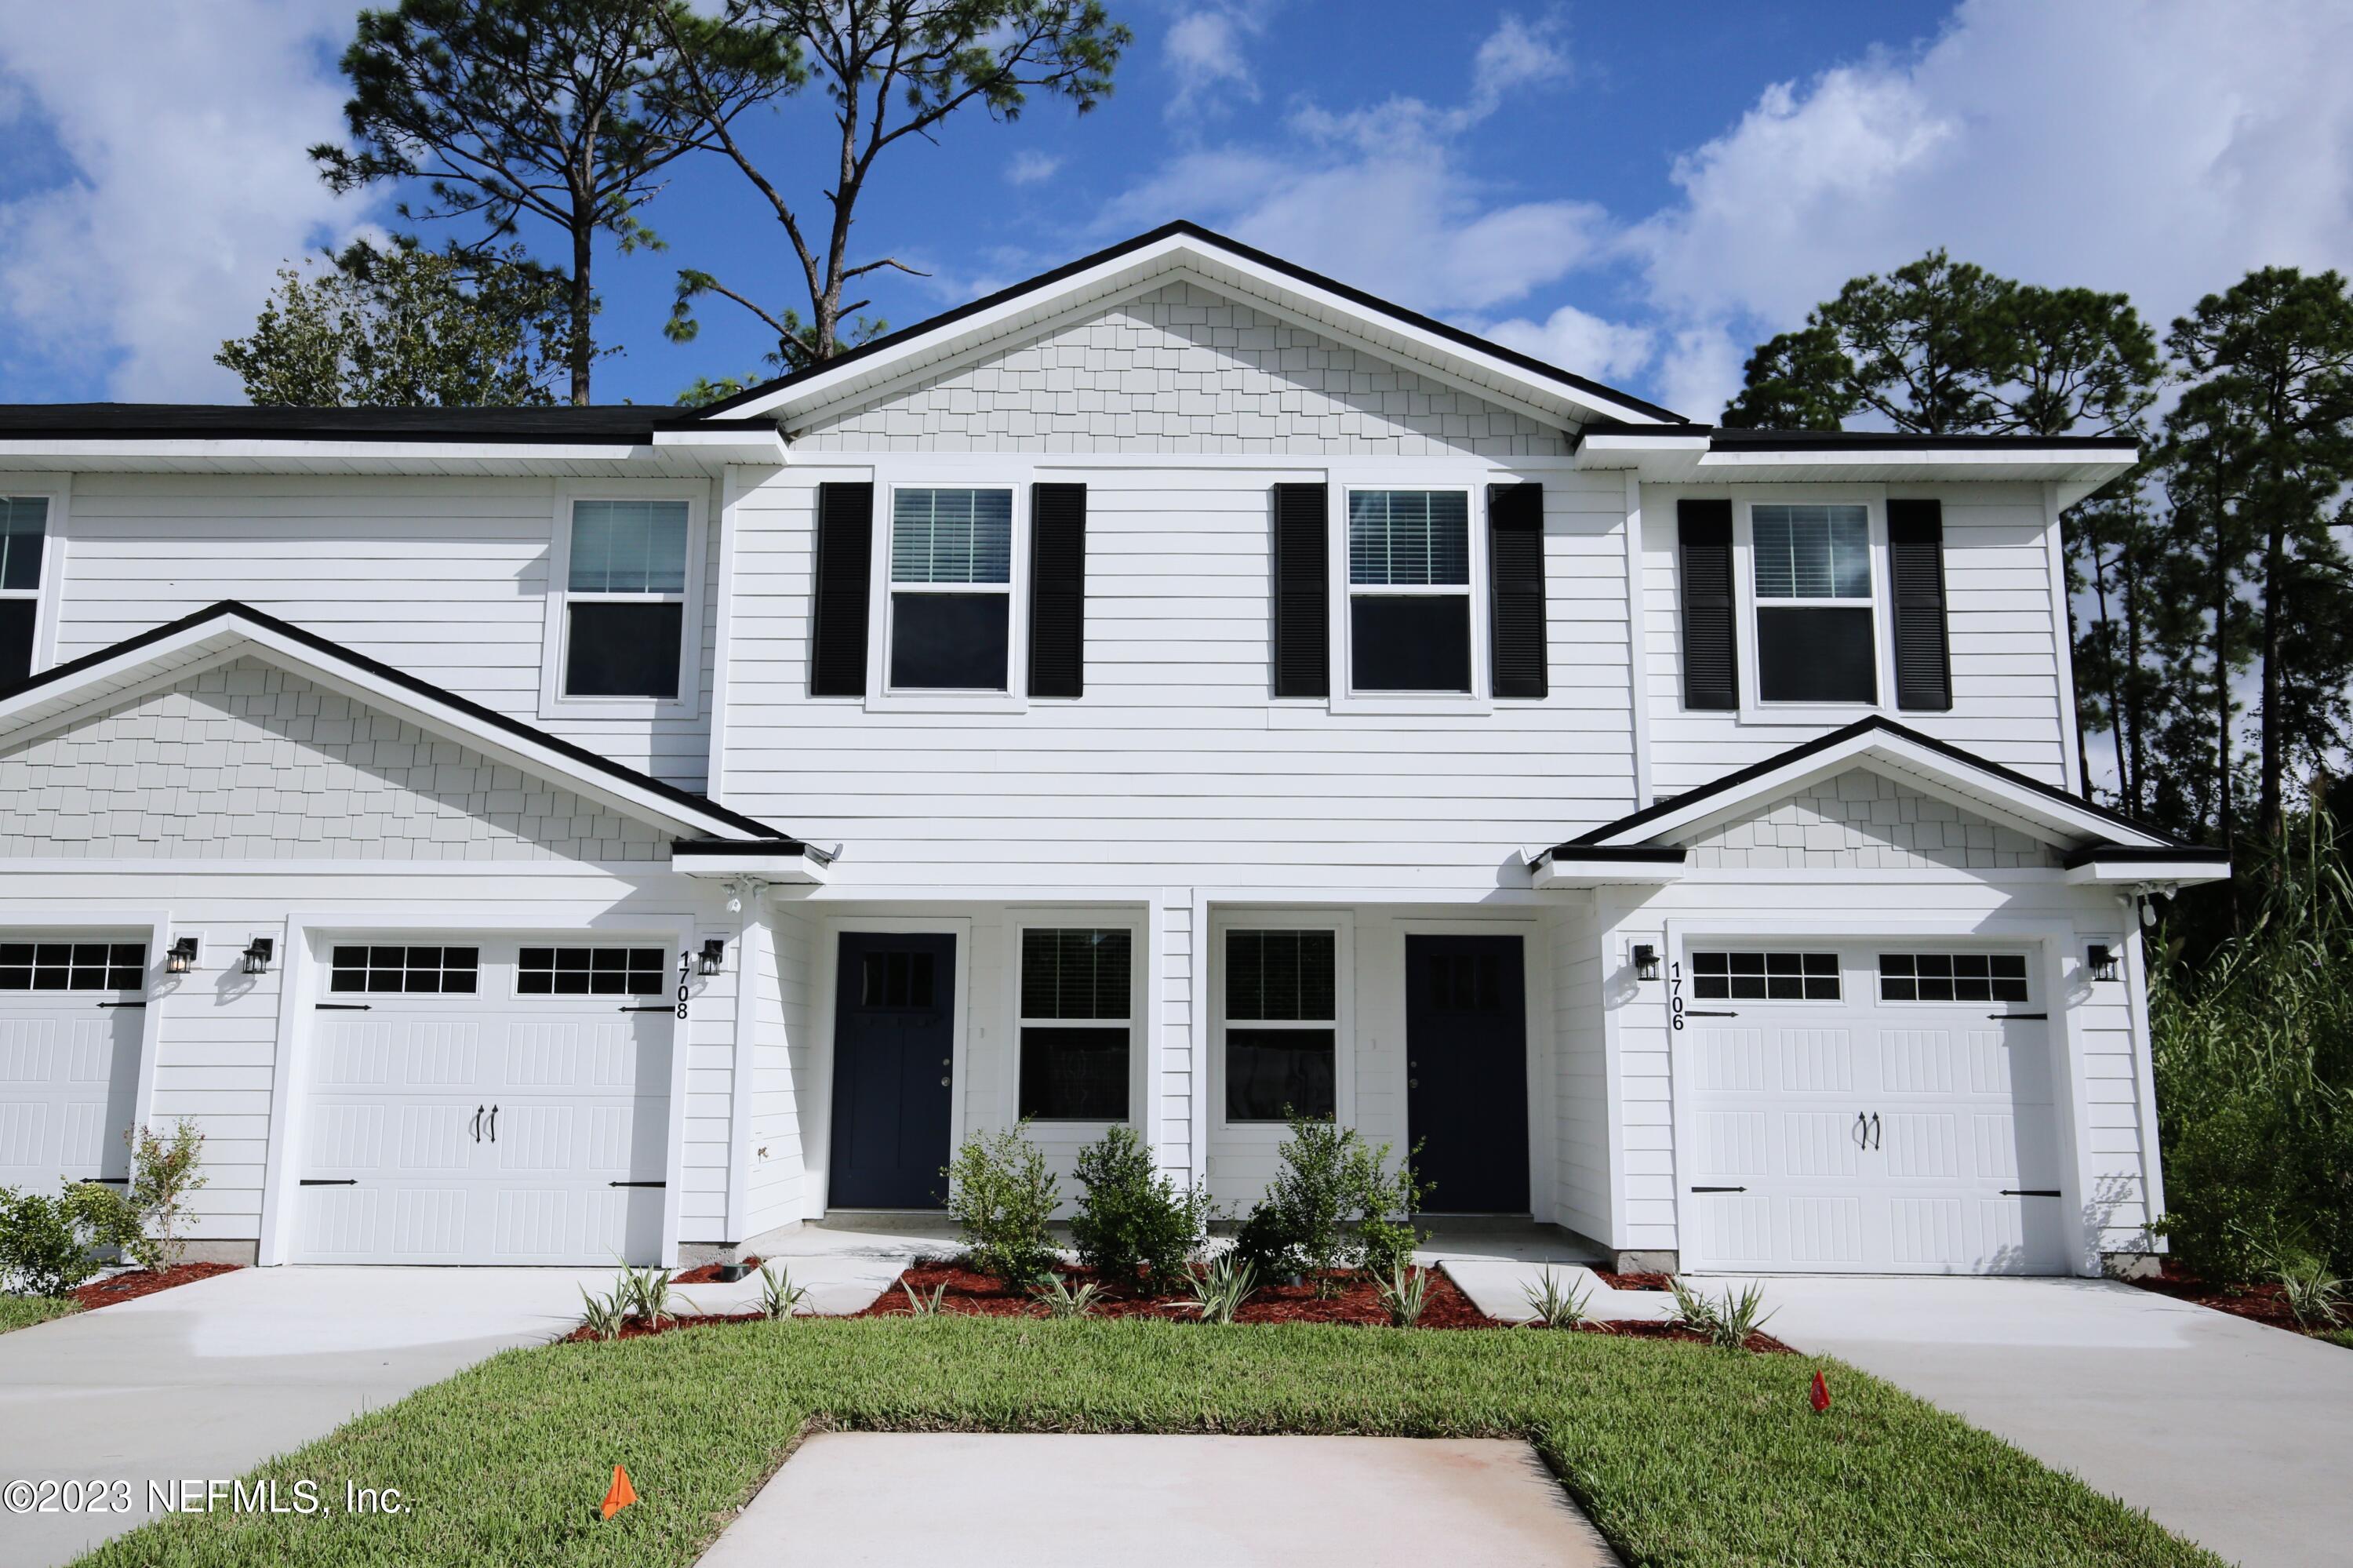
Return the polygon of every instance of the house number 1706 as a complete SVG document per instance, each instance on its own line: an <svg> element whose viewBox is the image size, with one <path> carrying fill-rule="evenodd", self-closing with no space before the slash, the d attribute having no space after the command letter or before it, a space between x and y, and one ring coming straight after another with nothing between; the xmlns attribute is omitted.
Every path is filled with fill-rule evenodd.
<svg viewBox="0 0 2353 1568"><path fill-rule="evenodd" d="M1680 1031L1685 1028L1684 1001L1681 992L1682 975L1680 961L1671 961L1669 965L1670 988L1671 1024L1672 1030Z"/></svg>

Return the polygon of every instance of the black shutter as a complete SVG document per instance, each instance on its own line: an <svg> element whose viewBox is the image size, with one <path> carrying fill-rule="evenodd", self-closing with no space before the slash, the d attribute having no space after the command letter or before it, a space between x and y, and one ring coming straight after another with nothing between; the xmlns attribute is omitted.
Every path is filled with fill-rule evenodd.
<svg viewBox="0 0 2353 1568"><path fill-rule="evenodd" d="M1329 620L1328 487L1323 484L1292 483L1274 485L1273 568L1273 694L1278 697L1329 697Z"/></svg>
<svg viewBox="0 0 2353 1568"><path fill-rule="evenodd" d="M1548 689L1542 485L1535 482L1490 485L1487 492L1490 536L1492 641L1493 695L1498 698L1545 698Z"/></svg>
<svg viewBox="0 0 2353 1568"><path fill-rule="evenodd" d="M1732 520L1730 501L1683 499L1678 504L1683 649L1683 694L1687 709L1729 710L1737 708L1736 610L1732 554Z"/></svg>
<svg viewBox="0 0 2353 1568"><path fill-rule="evenodd" d="M1952 707L1945 586L1942 567L1941 502L1933 500L1890 500L1887 504L1898 707L1905 710L1946 711Z"/></svg>
<svg viewBox="0 0 2353 1568"><path fill-rule="evenodd" d="M1087 487L1082 483L1039 483L1032 485L1031 524L1031 584L1029 693L1032 697L1073 698L1082 696L1086 557Z"/></svg>
<svg viewBox="0 0 2353 1568"><path fill-rule="evenodd" d="M827 482L818 487L816 565L809 665L809 687L812 696L863 696L866 691L874 486L870 482Z"/></svg>

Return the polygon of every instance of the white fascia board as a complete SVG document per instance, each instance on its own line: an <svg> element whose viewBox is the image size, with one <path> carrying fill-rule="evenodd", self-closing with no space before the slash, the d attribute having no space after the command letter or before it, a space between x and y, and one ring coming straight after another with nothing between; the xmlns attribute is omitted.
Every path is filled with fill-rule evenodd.
<svg viewBox="0 0 2353 1568"><path fill-rule="evenodd" d="M97 703L117 699L125 691L195 667L219 662L249 647L347 696L472 746L485 754L672 832L744 841L754 836L734 823L689 809L661 794L600 771L586 770L563 752L381 677L364 667L344 662L240 616L229 615L196 623L79 671L67 683L34 687L0 701L0 735Z"/></svg>
<svg viewBox="0 0 2353 1568"><path fill-rule="evenodd" d="M850 361L724 411L731 419L820 408L853 399L863 401L911 370L955 357L1010 332L1024 332L1041 321L1165 274L1190 272L1212 286L1247 282L1246 291L1282 303L1325 330L1353 323L1366 344L1451 369L1490 395L1568 405L1565 418L1600 417L1638 424L1662 424L1657 414L1535 373L1504 359L1382 313L1333 292L1184 235L1173 235L977 313L962 316L888 352Z"/></svg>
<svg viewBox="0 0 2353 1568"><path fill-rule="evenodd" d="M2102 860L2095 851L2091 858L2065 871L2064 881L2076 885L2129 885L2136 884L2199 885L2229 880L2232 874L2228 863L2203 857L2176 861L2139 858Z"/></svg>
<svg viewBox="0 0 2353 1568"><path fill-rule="evenodd" d="M740 877L770 885L821 885L828 880L825 863L813 853L805 853L797 857L781 855L747 847L743 853L672 854L670 869L690 877L710 880L733 880Z"/></svg>
<svg viewBox="0 0 2353 1568"><path fill-rule="evenodd" d="M1714 450L1707 436L1620 433L1586 435L1577 445L1576 464L1579 469L1630 471L1650 483L1758 483L1849 482L1877 478L1908 483L1958 482L2026 482L2056 483L2064 508L2131 470L2134 462L2106 449L1947 450L1883 448L1768 451Z"/></svg>
<svg viewBox="0 0 2353 1568"><path fill-rule="evenodd" d="M2166 841L2105 815L1952 760L1898 735L1879 731L1849 737L1836 745L1795 758L1752 779L1736 790L1716 793L1633 825L1600 842L1630 846L1695 833L1768 800L1779 799L1853 767L1878 761L1924 785L1958 804L2009 818L2020 829L2061 844L2086 840L2151 848L2164 847Z"/></svg>
<svg viewBox="0 0 2353 1568"><path fill-rule="evenodd" d="M656 450L707 459L720 464L782 466L787 461L787 446L780 430L772 428L758 431L685 428L654 431L653 440Z"/></svg>
<svg viewBox="0 0 2353 1568"><path fill-rule="evenodd" d="M619 441L596 443L369 440L331 440L291 439L168 439L118 440L18 439L0 440L0 460L37 461L67 471L105 471L125 461L175 462L252 462L291 458L353 464L353 471L432 472L431 462L456 461L524 463L579 461L617 461L652 457L653 447Z"/></svg>
<svg viewBox="0 0 2353 1568"><path fill-rule="evenodd" d="M1685 867L1681 862L1630 862L1615 859L1560 859L1547 853L1535 863L1530 885L1540 890L1585 890L1611 885L1662 885L1683 879Z"/></svg>

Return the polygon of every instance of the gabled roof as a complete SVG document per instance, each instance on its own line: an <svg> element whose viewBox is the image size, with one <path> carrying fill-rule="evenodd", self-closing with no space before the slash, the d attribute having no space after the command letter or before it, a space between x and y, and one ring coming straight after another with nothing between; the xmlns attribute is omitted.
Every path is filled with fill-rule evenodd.
<svg viewBox="0 0 2353 1568"><path fill-rule="evenodd" d="M704 418L781 417L873 394L920 367L959 357L985 344L1028 334L1054 319L1154 281L1188 275L1331 335L1422 366L1478 394L1535 405L1549 418L1572 427L1598 418L1641 425L1685 422L1672 411L1389 302L1194 224L1179 219L706 408Z"/></svg>
<svg viewBox="0 0 2353 1568"><path fill-rule="evenodd" d="M679 834L763 847L767 853L826 858L777 829L403 672L277 617L234 601L222 601L0 690L0 742L29 726L177 679L189 670L223 662L247 648L388 713L464 742L486 754Z"/></svg>
<svg viewBox="0 0 2353 1568"><path fill-rule="evenodd" d="M1640 846L1665 847L1695 836L1716 823L1860 765L2011 825L2065 850L2073 880L2198 881L2229 874L2227 852L2191 845L2036 779L1984 759L1883 716L1874 715L1591 831L1546 853L1556 863L1597 862Z"/></svg>

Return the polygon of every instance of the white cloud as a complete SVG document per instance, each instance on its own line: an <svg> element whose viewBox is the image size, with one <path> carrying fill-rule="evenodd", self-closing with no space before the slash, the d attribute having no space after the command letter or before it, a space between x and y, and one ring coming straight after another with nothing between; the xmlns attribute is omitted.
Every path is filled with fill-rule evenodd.
<svg viewBox="0 0 2353 1568"><path fill-rule="evenodd" d="M1027 185L1043 183L1052 178L1064 164L1064 158L1033 150L1023 150L1016 154L1006 168L1005 176L1009 183L1018 185Z"/></svg>
<svg viewBox="0 0 2353 1568"><path fill-rule="evenodd" d="M1608 380L1633 376L1651 362L1657 335L1648 327L1609 321L1570 305L1563 305L1540 323L1523 318L1509 319L1475 329L1494 341L1589 378Z"/></svg>
<svg viewBox="0 0 2353 1568"><path fill-rule="evenodd" d="M357 224L363 204L332 196L304 154L307 145L340 135L343 93L332 63L354 25L353 0L208 0L203 6L98 4L19 8L0 36L0 59L25 118L40 122L72 164L72 180L0 201L0 317L15 355L74 373L104 363L113 396L142 399L221 399L237 396L236 379L210 363L221 338L248 329L280 263Z"/></svg>
<svg viewBox="0 0 2353 1568"><path fill-rule="evenodd" d="M1805 83L1768 87L1736 124L1677 164L1683 200L1639 230L1651 299L1678 326L1669 373L1684 412L1707 418L1736 386L1740 358L1761 335L1790 325L1852 275L1898 265L1935 247L2027 281L2127 291L2159 331L2200 296L2264 263L2338 266L2353 252L2353 97L2342 90L2343 62L2353 58L2353 11L2337 0L2275 0L2230 6L2206 0L1968 1L1925 49L1839 66Z"/></svg>
<svg viewBox="0 0 2353 1568"><path fill-rule="evenodd" d="M1264 31L1271 5L1245 0L1229 0L1182 13L1169 27L1164 48L1177 86L1164 110L1170 120L1187 120L1224 111L1228 97L1255 103L1260 91L1248 58L1254 40Z"/></svg>
<svg viewBox="0 0 2353 1568"><path fill-rule="evenodd" d="M1480 46L1473 61L1473 90L1470 108L1480 119L1493 112L1512 90L1543 82L1566 80L1570 74L1570 61L1561 40L1566 27L1556 11L1531 25L1508 13L1496 28Z"/></svg>

